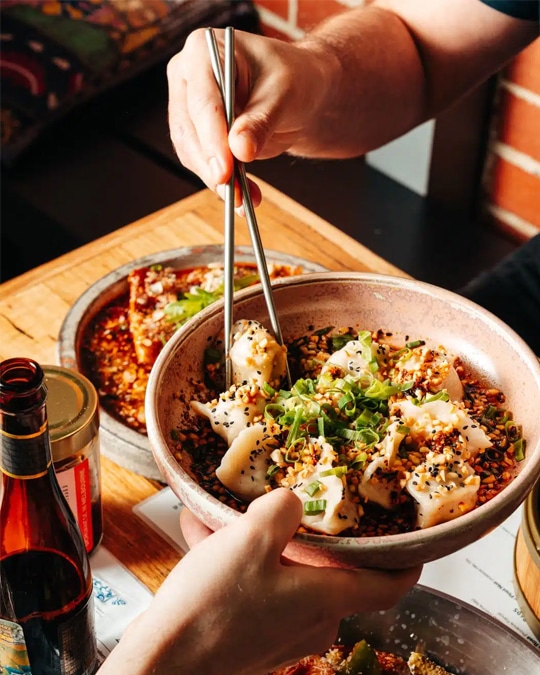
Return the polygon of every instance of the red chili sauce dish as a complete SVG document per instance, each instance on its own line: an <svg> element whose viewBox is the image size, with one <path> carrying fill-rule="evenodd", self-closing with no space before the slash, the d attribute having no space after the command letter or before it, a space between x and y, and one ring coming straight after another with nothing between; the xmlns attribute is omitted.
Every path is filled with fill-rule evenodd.
<svg viewBox="0 0 540 675"><path fill-rule="evenodd" d="M93 317L84 330L81 342L81 370L97 388L101 406L112 416L138 432L146 435L146 424L144 408L145 393L151 368L162 348L178 328L190 318L223 295L223 267L220 262L186 269L176 269L158 264L133 270L128 277L128 291L115 298ZM256 264L247 262L235 264L235 291L259 283ZM303 271L300 266L271 263L268 266L270 279L296 275Z"/></svg>

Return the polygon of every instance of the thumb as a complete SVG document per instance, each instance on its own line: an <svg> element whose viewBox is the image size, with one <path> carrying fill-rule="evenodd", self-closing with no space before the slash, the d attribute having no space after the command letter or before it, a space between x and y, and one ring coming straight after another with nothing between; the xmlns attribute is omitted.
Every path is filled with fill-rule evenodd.
<svg viewBox="0 0 540 675"><path fill-rule="evenodd" d="M247 163L261 157L262 152L265 158L277 155L284 151L286 147L282 147L278 139L274 136L277 126L282 123L285 103L282 92L272 78L258 82L252 90L250 98L245 107L235 120L230 130L228 139L230 149L234 156L241 161ZM267 146L271 146L264 152Z"/></svg>
<svg viewBox="0 0 540 675"><path fill-rule="evenodd" d="M300 499L292 492L285 488L277 488L258 498L252 502L243 518L250 521L258 533L258 544L261 548L262 554L278 560L287 544L296 532L302 516L302 507Z"/></svg>
<svg viewBox="0 0 540 675"><path fill-rule="evenodd" d="M192 548L212 534L212 530L205 525L188 509L185 506L180 513L180 524L183 535L190 548Z"/></svg>

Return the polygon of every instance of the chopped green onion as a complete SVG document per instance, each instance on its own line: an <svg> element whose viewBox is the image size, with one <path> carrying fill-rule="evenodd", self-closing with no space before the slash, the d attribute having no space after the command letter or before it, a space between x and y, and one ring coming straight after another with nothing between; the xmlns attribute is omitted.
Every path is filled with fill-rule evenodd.
<svg viewBox="0 0 540 675"><path fill-rule="evenodd" d="M497 411L496 407L490 404L486 410L484 414L486 417L490 418L490 419L494 417Z"/></svg>
<svg viewBox="0 0 540 675"><path fill-rule="evenodd" d="M338 401L338 405L339 409L346 412L349 411L349 413L356 410L356 403L355 398L351 391L342 396Z"/></svg>
<svg viewBox="0 0 540 675"><path fill-rule="evenodd" d="M303 411L300 407L296 409L294 420L289 430L286 442L286 447L288 448L297 440L300 430L301 424L303 420Z"/></svg>
<svg viewBox="0 0 540 675"><path fill-rule="evenodd" d="M425 345L425 341L423 340L415 340L406 343L406 347L410 349Z"/></svg>
<svg viewBox="0 0 540 675"><path fill-rule="evenodd" d="M304 514L312 516L322 513L326 510L327 500L323 499L309 501L304 503L303 510Z"/></svg>
<svg viewBox="0 0 540 675"><path fill-rule="evenodd" d="M363 443L368 447L380 441L379 435L372 428L363 428L356 430L345 428L336 430L337 435L348 440L355 441L359 441Z"/></svg>
<svg viewBox="0 0 540 675"><path fill-rule="evenodd" d="M337 351L342 348L350 341L354 339L353 335L346 333L348 334L337 335L332 337L331 341L332 343L332 347L333 351Z"/></svg>
<svg viewBox="0 0 540 675"><path fill-rule="evenodd" d="M367 453L362 451L358 453L353 461L350 465L350 468L362 468L365 463L367 460Z"/></svg>
<svg viewBox="0 0 540 675"><path fill-rule="evenodd" d="M399 388L390 384L389 380L382 382L374 378L368 388L363 392L366 397L381 400L387 400L391 396L399 392Z"/></svg>
<svg viewBox="0 0 540 675"><path fill-rule="evenodd" d="M275 475L282 468L278 465L273 465L269 466L266 472L266 477L271 477Z"/></svg>
<svg viewBox="0 0 540 675"><path fill-rule="evenodd" d="M518 438L513 444L514 450L514 456L516 461L520 462L525 458L524 447L524 442L522 438Z"/></svg>
<svg viewBox="0 0 540 675"><path fill-rule="evenodd" d="M270 403L265 406L264 415L266 419L278 420L279 417L285 413L285 409L282 405L275 403Z"/></svg>
<svg viewBox="0 0 540 675"><path fill-rule="evenodd" d="M410 427L409 427L406 425L398 425L397 429L396 429L398 433L406 435L410 432Z"/></svg>
<svg viewBox="0 0 540 675"><path fill-rule="evenodd" d="M497 408L494 406L490 404L483 413L481 421L482 422L493 420L496 416L497 412Z"/></svg>
<svg viewBox="0 0 540 675"><path fill-rule="evenodd" d="M372 426L372 420L375 413L366 408L365 407L361 414L356 418L355 423L357 427L366 426Z"/></svg>
<svg viewBox="0 0 540 675"><path fill-rule="evenodd" d="M366 428L359 431L360 435L360 440L368 446L374 445L374 444L379 442L380 438L377 432L370 428Z"/></svg>
<svg viewBox="0 0 540 675"><path fill-rule="evenodd" d="M410 381L399 386L400 390L403 391L407 391L414 387L414 381Z"/></svg>
<svg viewBox="0 0 540 675"><path fill-rule="evenodd" d="M298 379L292 387L291 391L293 395L299 396L306 395L311 395L315 394L314 382L310 379Z"/></svg>
<svg viewBox="0 0 540 675"><path fill-rule="evenodd" d="M408 354L410 350L408 348L404 347L395 352L394 351L393 358L395 359L400 357L404 355L404 354Z"/></svg>
<svg viewBox="0 0 540 675"><path fill-rule="evenodd" d="M361 436L362 429L355 430L345 427L335 429L338 436L347 440L354 441L362 441L362 434Z"/></svg>
<svg viewBox="0 0 540 675"><path fill-rule="evenodd" d="M505 424L505 430L506 436L509 442L514 443L520 438L520 431L518 427L513 420L508 420Z"/></svg>
<svg viewBox="0 0 540 675"><path fill-rule="evenodd" d="M271 396L275 395L276 391L275 390L271 385L266 382L265 381L262 388L264 393L265 393L270 396Z"/></svg>
<svg viewBox="0 0 540 675"><path fill-rule="evenodd" d="M303 450L305 443L305 438L299 438L291 444L291 446L286 449L284 457L285 462L289 464L293 464L298 461L299 461L301 452ZM302 442L302 447L299 446Z"/></svg>
<svg viewBox="0 0 540 675"><path fill-rule="evenodd" d="M338 466L321 472L320 475L322 477L333 475L340 477L346 474L348 470L348 466Z"/></svg>
<svg viewBox="0 0 540 675"><path fill-rule="evenodd" d="M447 391L445 390L441 390L435 394L430 396L425 397L423 403L427 403L437 401L449 401L449 396Z"/></svg>
<svg viewBox="0 0 540 675"><path fill-rule="evenodd" d="M316 480L308 485L308 486L304 488L304 492L305 492L311 497L315 496L315 495L320 489L322 485L321 481Z"/></svg>

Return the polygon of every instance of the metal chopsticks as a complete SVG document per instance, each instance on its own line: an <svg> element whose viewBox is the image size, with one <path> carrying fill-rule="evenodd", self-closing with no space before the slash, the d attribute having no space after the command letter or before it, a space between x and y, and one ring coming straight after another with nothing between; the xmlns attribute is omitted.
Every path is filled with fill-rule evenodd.
<svg viewBox="0 0 540 675"><path fill-rule="evenodd" d="M273 332L278 343L283 345L283 339L275 307L266 260L250 192L244 164L235 159L232 175L229 182L226 186L225 195L224 298L225 299L224 318L225 374L227 389L232 385L232 370L230 355L233 312L234 272L234 199L235 181L237 177L241 189L244 209L260 278ZM234 28L228 26L225 30L225 75L223 71L216 38L213 28L206 28L206 37L214 76L223 98L228 128L230 129L234 121L235 77L235 39ZM289 387L292 385L288 365L286 375Z"/></svg>

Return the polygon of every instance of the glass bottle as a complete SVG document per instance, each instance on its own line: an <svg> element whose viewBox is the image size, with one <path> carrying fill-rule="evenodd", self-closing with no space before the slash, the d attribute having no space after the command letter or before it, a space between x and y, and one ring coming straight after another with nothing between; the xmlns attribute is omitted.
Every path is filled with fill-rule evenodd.
<svg viewBox="0 0 540 675"><path fill-rule="evenodd" d="M94 627L94 614L91 571L87 554L80 530L59 486L52 463L46 408L47 392L41 367L34 361L24 358L13 358L0 363L0 466L2 482L0 509L0 663L7 672L30 672L36 675L89 675L97 670L97 651Z"/></svg>

